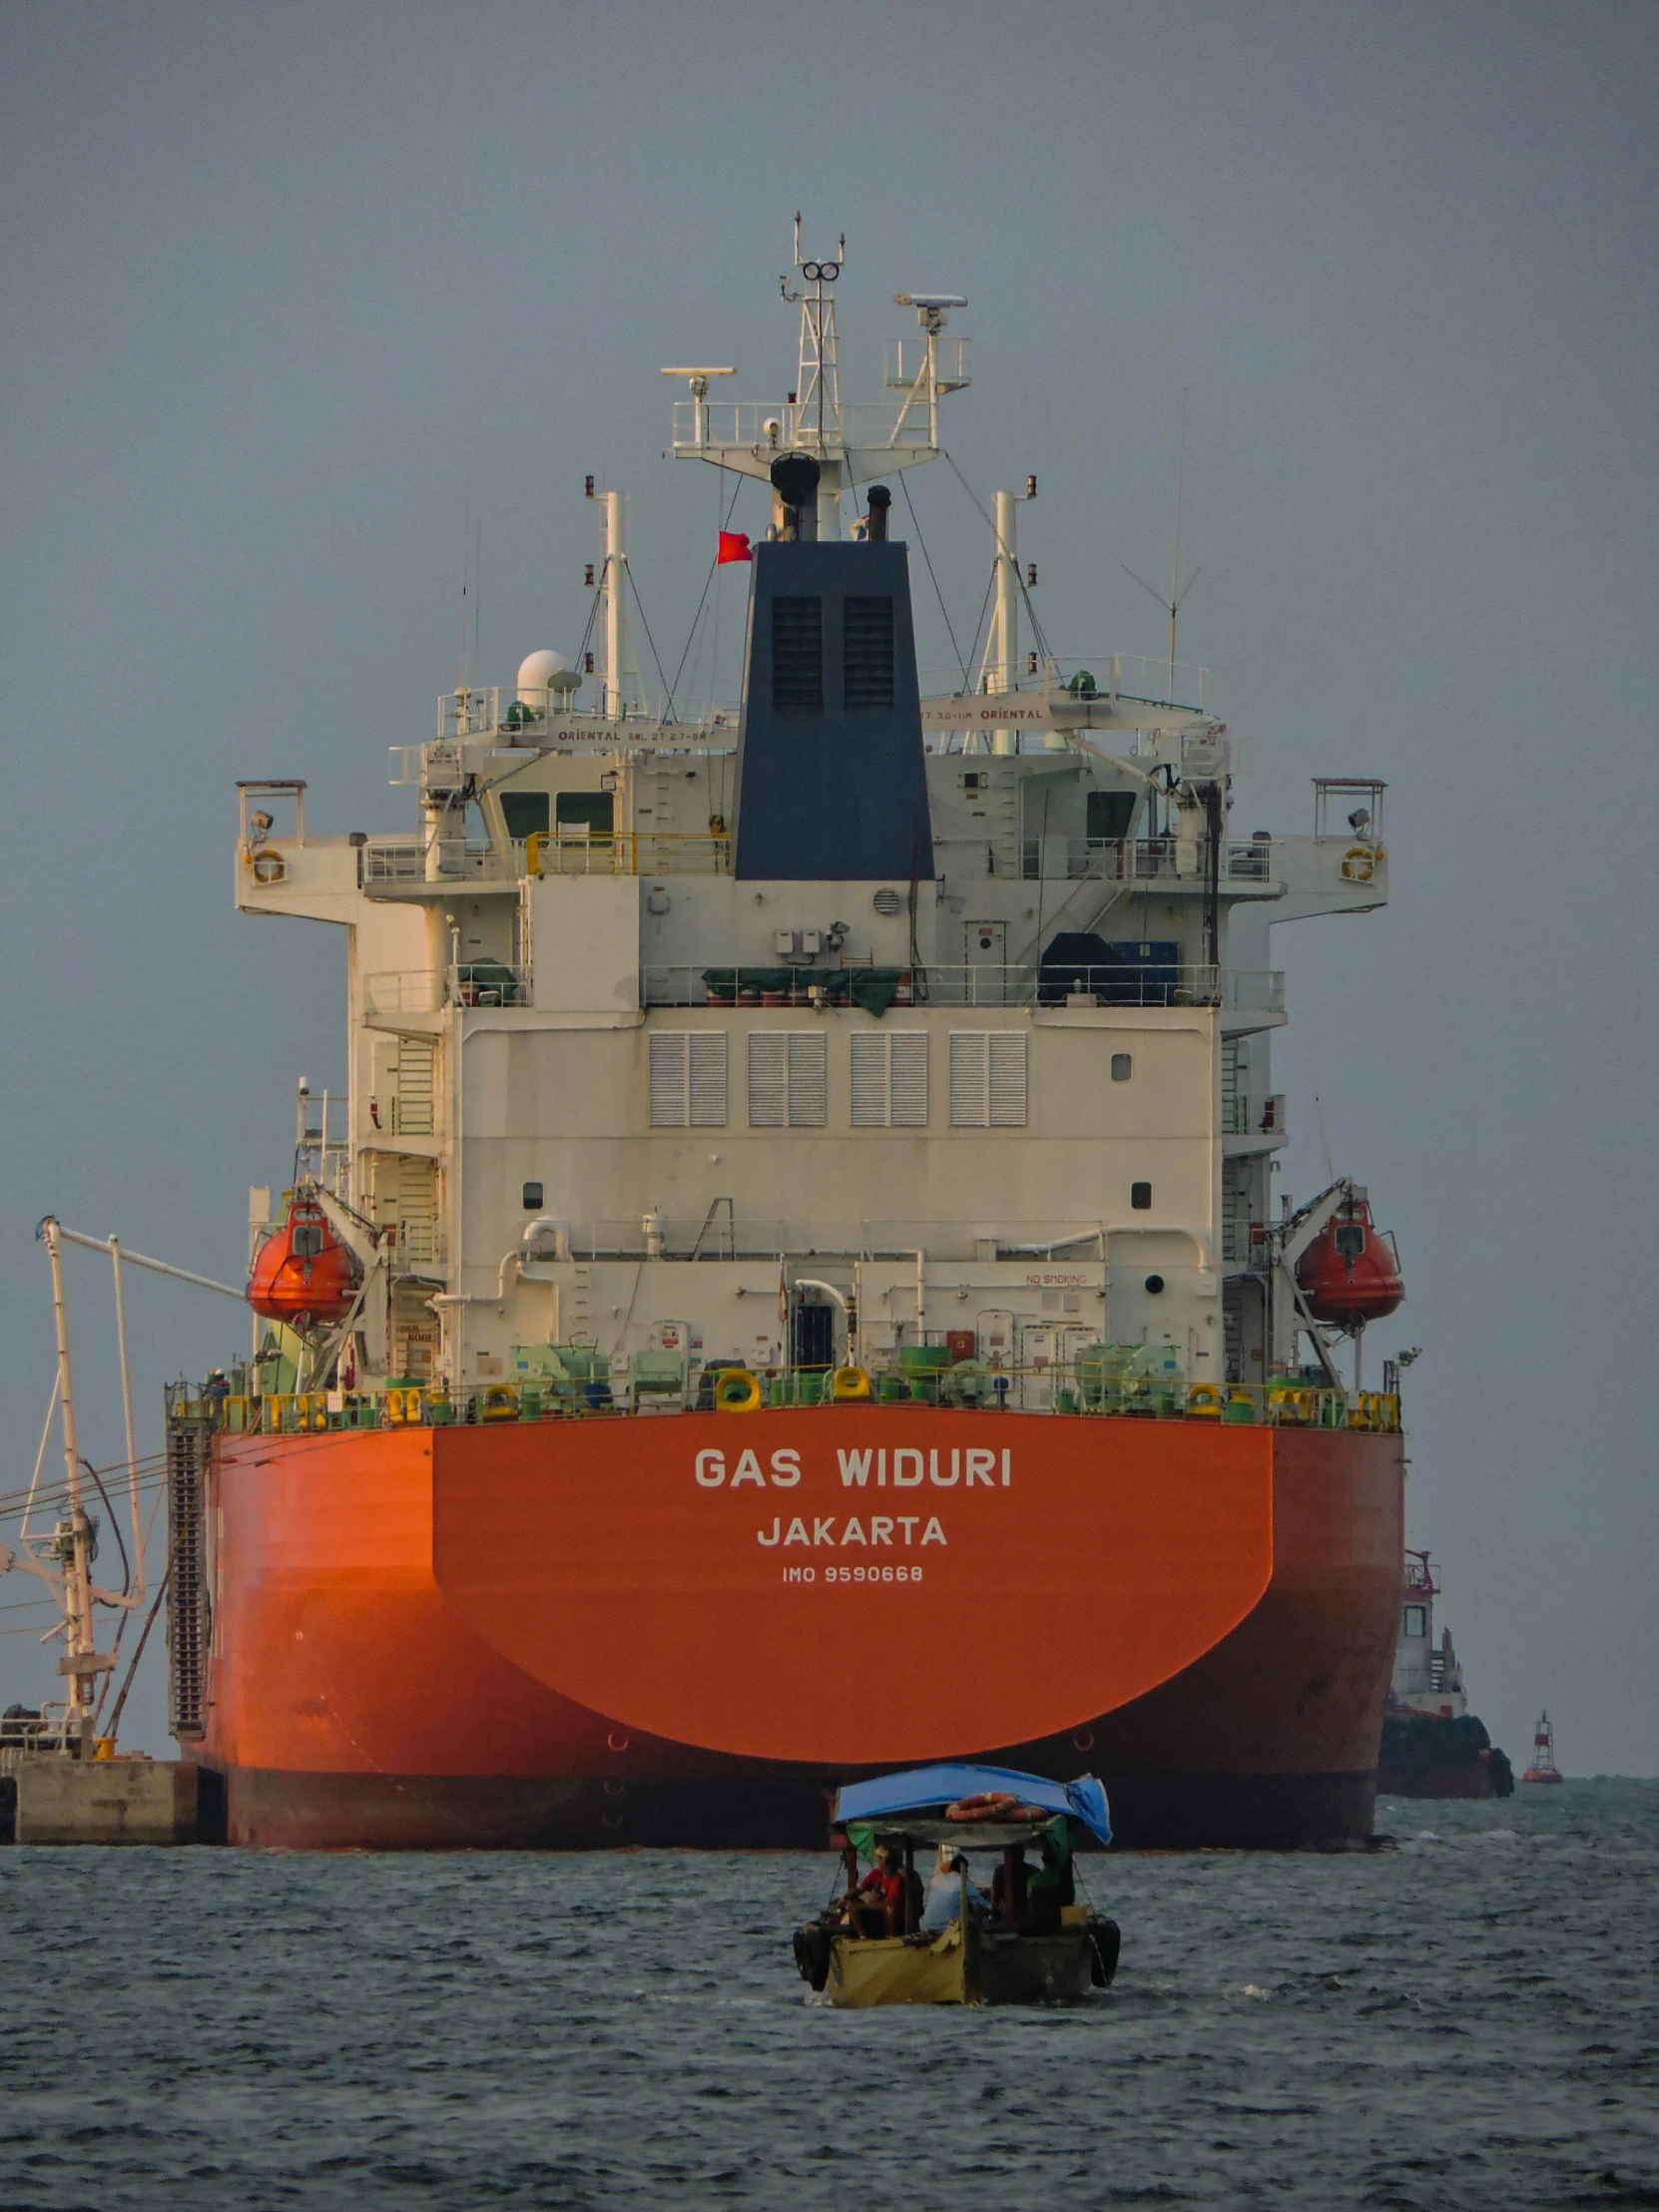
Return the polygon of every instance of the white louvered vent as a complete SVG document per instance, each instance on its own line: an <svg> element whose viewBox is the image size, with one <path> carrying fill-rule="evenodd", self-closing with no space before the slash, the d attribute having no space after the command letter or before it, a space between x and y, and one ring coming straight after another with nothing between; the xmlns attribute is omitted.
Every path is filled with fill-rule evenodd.
<svg viewBox="0 0 1659 2212"><path fill-rule="evenodd" d="M926 1032L899 1032L853 1035L851 1042L851 1119L854 1126L926 1127L928 1115Z"/></svg>
<svg viewBox="0 0 1659 2212"><path fill-rule="evenodd" d="M991 1127L1024 1127L1027 1119L1027 1038L1020 1032L992 1031L988 1040L989 1082L989 1121Z"/></svg>
<svg viewBox="0 0 1659 2212"><path fill-rule="evenodd" d="M696 1127L724 1127L728 1119L728 1038L724 1031L694 1031L690 1033L689 1074L690 1125Z"/></svg>
<svg viewBox="0 0 1659 2212"><path fill-rule="evenodd" d="M688 1082L687 1078L689 1034L685 1032L653 1032L649 1040L650 1126L655 1127L687 1126L689 1119Z"/></svg>
<svg viewBox="0 0 1659 2212"><path fill-rule="evenodd" d="M925 1127L928 1119L928 1040L925 1031L895 1033L889 1038L890 1060L889 1100L891 1125L897 1127Z"/></svg>
<svg viewBox="0 0 1659 2212"><path fill-rule="evenodd" d="M949 1038L950 1124L967 1127L1024 1127L1027 1119L1027 1039L1020 1031L951 1031Z"/></svg>
<svg viewBox="0 0 1659 2212"><path fill-rule="evenodd" d="M651 1127L722 1127L727 1123L727 1036L720 1031L662 1031L651 1034L649 1073Z"/></svg>
<svg viewBox="0 0 1659 2212"><path fill-rule="evenodd" d="M827 1119L827 1042L823 1032L752 1031L749 1038L749 1118L751 1127L823 1127Z"/></svg>

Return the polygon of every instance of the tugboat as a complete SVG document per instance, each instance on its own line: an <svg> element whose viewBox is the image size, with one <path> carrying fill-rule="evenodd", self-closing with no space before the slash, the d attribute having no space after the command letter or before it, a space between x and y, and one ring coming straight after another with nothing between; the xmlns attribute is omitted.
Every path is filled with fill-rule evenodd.
<svg viewBox="0 0 1659 2212"><path fill-rule="evenodd" d="M1378 1780L1379 1794L1420 1798L1508 1798L1515 1788L1510 1761L1492 1744L1483 1723L1468 1711L1462 1672L1447 1627L1434 1644L1432 1602L1439 1593L1427 1551L1407 1551L1404 1558L1400 1634L1382 1727Z"/></svg>
<svg viewBox="0 0 1659 2212"><path fill-rule="evenodd" d="M1547 1711L1542 1711L1535 1727L1533 1761L1521 1776L1524 1783L1559 1785L1565 1780L1555 1764L1552 1726Z"/></svg>
<svg viewBox="0 0 1659 2212"><path fill-rule="evenodd" d="M1111 1836L1106 1794L1093 1776L1066 1783L1002 1768L938 1764L847 1787L836 1793L832 1833L841 1843L847 1885L817 1920L796 1931L795 1955L802 1976L834 2007L857 2008L899 2003L1006 2004L1072 2000L1113 1982L1122 1938L1117 1924L1074 1900L1073 1846L1085 1837L1106 1846ZM970 1880L967 1853L989 1849L1002 1860L989 1900ZM917 1844L939 1846L939 1868L925 1894L913 1867ZM1040 1849L1041 1867L1026 1869L1025 1852ZM859 1881L860 1859L872 1869Z"/></svg>

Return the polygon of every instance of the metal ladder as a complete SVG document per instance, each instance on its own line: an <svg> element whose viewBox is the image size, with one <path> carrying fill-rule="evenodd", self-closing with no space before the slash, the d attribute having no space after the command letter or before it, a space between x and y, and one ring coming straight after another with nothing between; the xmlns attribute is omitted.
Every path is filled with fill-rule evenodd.
<svg viewBox="0 0 1659 2212"><path fill-rule="evenodd" d="M207 1664L211 1643L211 1605L207 1567L206 1496L211 1430L205 1421L171 1416L168 1426L166 1456L171 1544L168 1586L168 1648L171 1733L180 1740L200 1739L205 1732L207 1704Z"/></svg>

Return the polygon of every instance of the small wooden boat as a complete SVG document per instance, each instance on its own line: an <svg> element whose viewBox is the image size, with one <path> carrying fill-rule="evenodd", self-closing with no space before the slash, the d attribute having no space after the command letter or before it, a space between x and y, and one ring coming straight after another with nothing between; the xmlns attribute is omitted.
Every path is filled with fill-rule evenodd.
<svg viewBox="0 0 1659 2212"><path fill-rule="evenodd" d="M1092 1776L1068 1784L998 1768L940 1765L847 1787L838 1793L833 1818L846 1872L845 1889L816 1921L796 1930L795 1954L802 1976L834 2006L857 2007L896 2003L1009 2004L1075 2000L1112 1984L1121 1943L1118 1925L1074 1899L1072 1848L1086 1836L1106 1845L1111 1833L1104 1790ZM942 1929L936 1925L942 1904L924 1916L914 1857L917 1846L941 1846L964 1861L957 1873L959 1904ZM1002 1866L989 1905L968 1879L967 1853L995 1852ZM1034 1874L1025 1864L1025 1853L1035 1847L1043 1861ZM877 1868L881 1870L859 1879L860 1859Z"/></svg>

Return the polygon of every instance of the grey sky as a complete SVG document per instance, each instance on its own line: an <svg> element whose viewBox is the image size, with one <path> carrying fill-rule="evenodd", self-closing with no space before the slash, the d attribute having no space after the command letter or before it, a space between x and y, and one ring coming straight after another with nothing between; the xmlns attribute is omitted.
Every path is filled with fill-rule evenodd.
<svg viewBox="0 0 1659 2212"><path fill-rule="evenodd" d="M1476 1707L1513 1754L1547 1702L1570 1771L1659 1772L1654 1405L1654 1052L1655 208L1659 15L1650 5L519 6L10 4L0 17L6 808L0 818L11 1013L0 1049L7 1148L0 1236L8 1489L27 1474L52 1376L41 1212L235 1280L250 1182L285 1180L295 1077L342 1078L342 950L323 929L238 919L230 901L235 777L304 774L320 828L404 828L407 795L385 790L385 746L428 735L434 696L457 677L457 588L469 514L483 534L482 665L503 682L533 645L576 646L594 537L583 471L633 494L635 563L658 644L677 659L713 543L713 475L666 461L669 360L734 360L738 395L782 394L795 333L776 292L797 205L814 247L848 238L841 296L843 389L872 397L898 288L964 290L976 381L947 411L949 446L978 492L1040 474L1025 547L1056 649L1159 651L1161 618L1121 567L1166 571L1179 391L1191 389L1185 550L1204 570L1182 624L1247 752L1246 827L1310 828L1313 773L1387 777L1394 903L1385 915L1280 931L1294 1020L1280 1057L1295 1133L1281 1186L1311 1196L1331 1150L1399 1235L1411 1302L1383 1335L1427 1348L1411 1377L1410 1540L1435 1548ZM232 1307L164 1288L134 1295L148 1443L164 1372L231 1356L247 1329ZM987 535L939 463L911 488L959 632L981 602ZM120 1457L103 1283L76 1259L93 1457ZM0 1702L50 1687L29 1635L0 1632ZM139 1739L163 1747L155 1686ZM923 603L923 657L948 649Z"/></svg>

